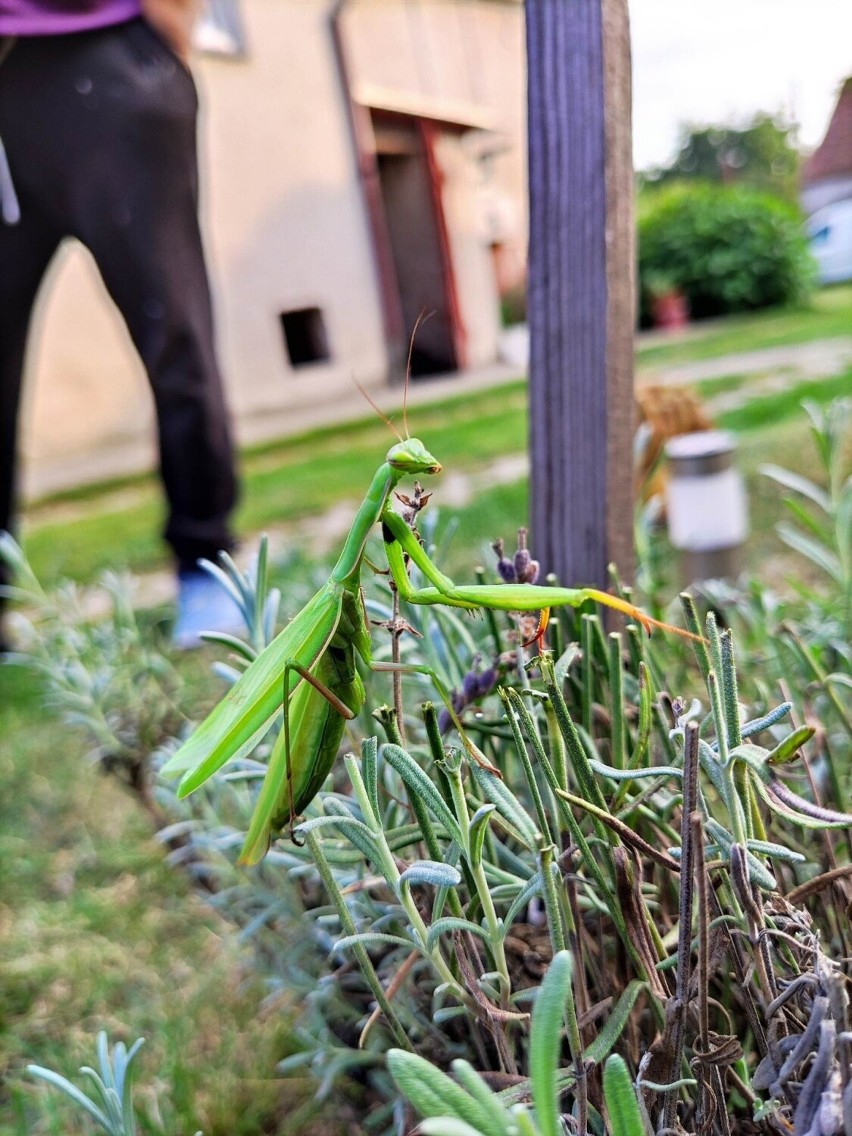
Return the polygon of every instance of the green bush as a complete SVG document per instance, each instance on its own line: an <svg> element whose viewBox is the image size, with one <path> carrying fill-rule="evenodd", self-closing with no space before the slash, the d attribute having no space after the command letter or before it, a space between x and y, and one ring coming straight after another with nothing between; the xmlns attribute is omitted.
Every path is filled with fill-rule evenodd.
<svg viewBox="0 0 852 1136"><path fill-rule="evenodd" d="M651 297L661 291L661 282L686 294L693 319L799 302L807 298L813 283L813 265L797 211L775 198L742 187L679 183L645 195L640 199L638 228L639 244L639 270L643 323L649 322Z"/></svg>

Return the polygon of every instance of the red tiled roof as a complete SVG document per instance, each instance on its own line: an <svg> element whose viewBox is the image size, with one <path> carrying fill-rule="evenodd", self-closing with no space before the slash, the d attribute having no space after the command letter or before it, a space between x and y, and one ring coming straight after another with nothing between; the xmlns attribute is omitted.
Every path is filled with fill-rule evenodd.
<svg viewBox="0 0 852 1136"><path fill-rule="evenodd" d="M852 75L844 81L832 118L822 143L806 161L803 172L803 181L806 185L822 179L852 174Z"/></svg>

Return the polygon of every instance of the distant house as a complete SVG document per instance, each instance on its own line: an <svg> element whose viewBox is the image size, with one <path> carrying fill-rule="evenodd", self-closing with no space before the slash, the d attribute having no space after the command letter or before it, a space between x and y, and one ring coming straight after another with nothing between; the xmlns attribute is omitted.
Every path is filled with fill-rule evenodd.
<svg viewBox="0 0 852 1136"><path fill-rule="evenodd" d="M852 279L852 76L845 80L823 141L806 162L803 171L801 199L807 218L807 228L811 242L811 248L819 267L820 279L824 284Z"/></svg>
<svg viewBox="0 0 852 1136"><path fill-rule="evenodd" d="M357 381L371 389L399 379L413 326L423 310L435 313L418 330L412 364L415 375L485 366L497 358L500 294L523 278L526 238L523 10L520 0L209 0L197 30L194 69L201 96L202 210L213 284L223 370L241 442L283 434L299 407L334 404ZM59 487L100 473L122 473L153 464L152 410L145 380L126 333L84 250L70 241L58 257L38 309L28 364L30 376L23 446L25 485L31 491ZM89 460L93 450L102 455L96 469Z"/></svg>

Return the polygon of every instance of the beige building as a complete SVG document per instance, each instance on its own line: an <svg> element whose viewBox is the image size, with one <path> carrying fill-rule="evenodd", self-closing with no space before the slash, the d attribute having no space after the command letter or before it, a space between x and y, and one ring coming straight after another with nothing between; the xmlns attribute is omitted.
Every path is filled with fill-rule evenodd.
<svg viewBox="0 0 852 1136"><path fill-rule="evenodd" d="M196 74L202 105L203 209L223 369L241 443L286 433L299 408L325 403L331 409L356 381L374 390L399 378L414 325L422 311L435 313L418 329L412 363L414 376L484 366L497 359L500 291L522 277L526 250L523 8L517 0L211 0L197 32ZM154 460L151 400L139 362L85 250L69 242L59 253L41 296L30 348L23 444L25 492L38 493L99 475L148 468Z"/></svg>

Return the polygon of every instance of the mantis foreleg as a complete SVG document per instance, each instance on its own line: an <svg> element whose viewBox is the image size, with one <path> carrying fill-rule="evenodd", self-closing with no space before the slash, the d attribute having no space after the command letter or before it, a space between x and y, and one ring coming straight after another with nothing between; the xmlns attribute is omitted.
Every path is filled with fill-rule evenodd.
<svg viewBox="0 0 852 1136"><path fill-rule="evenodd" d="M426 605L441 604L469 609L484 608L512 611L532 611L561 606L579 607L590 600L623 613L641 625L649 633L655 627L693 639L700 638L691 633L654 619L627 601L594 588L544 587L530 584L458 585L438 569L404 521L389 508L382 515L386 552L392 578L401 596L410 603ZM431 583L431 587L415 588L409 579L405 563L406 555Z"/></svg>

